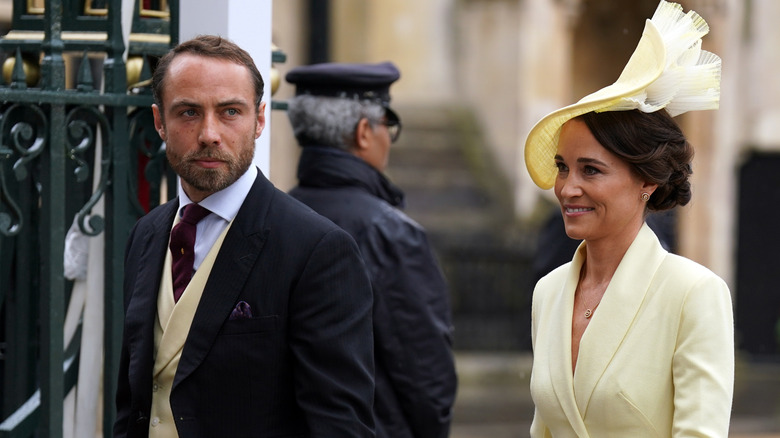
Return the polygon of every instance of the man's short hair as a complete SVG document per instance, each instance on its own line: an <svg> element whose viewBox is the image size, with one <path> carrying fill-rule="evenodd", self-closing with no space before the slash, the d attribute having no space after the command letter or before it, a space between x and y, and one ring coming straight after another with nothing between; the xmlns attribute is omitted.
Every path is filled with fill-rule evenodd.
<svg viewBox="0 0 780 438"><path fill-rule="evenodd" d="M357 146L355 142L355 134L359 120L366 118L373 127L382 122L383 117L399 121L398 115L390 108L390 85L400 78L400 72L393 63L386 62L376 64L322 63L296 67L289 71L285 77L286 81L294 85L297 93L288 106L288 115L298 142L301 146L325 146L348 150Z"/></svg>
<svg viewBox="0 0 780 438"><path fill-rule="evenodd" d="M356 146L355 137L356 128L361 119L366 118L372 127L380 123L385 115L386 109L378 103L371 101L307 95L297 95L289 101L287 113L296 138L300 146L321 146L332 147L348 151Z"/></svg>
<svg viewBox="0 0 780 438"><path fill-rule="evenodd" d="M213 35L201 35L181 43L172 49L159 60L153 74L151 83L155 104L162 109L162 104L165 85L165 79L171 63L178 55L188 54L225 60L244 66L248 69L255 89L255 106L256 112L263 99L264 81L251 56L243 49L228 39Z"/></svg>

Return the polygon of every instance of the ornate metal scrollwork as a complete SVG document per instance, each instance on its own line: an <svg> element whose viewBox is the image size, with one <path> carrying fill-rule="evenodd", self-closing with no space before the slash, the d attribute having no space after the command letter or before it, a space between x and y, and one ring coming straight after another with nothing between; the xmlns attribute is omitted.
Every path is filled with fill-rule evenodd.
<svg viewBox="0 0 780 438"><path fill-rule="evenodd" d="M8 192L5 182L5 173L2 166L0 164L0 202L8 207L11 211L13 215L0 211L0 232L7 236L13 236L18 234L21 230L22 216L21 211L18 206L13 200Z"/></svg>
<svg viewBox="0 0 780 438"><path fill-rule="evenodd" d="M153 116L151 108L140 108L130 115L130 143L131 151L135 151L148 160L143 170L144 177L149 185L151 207L159 204L159 195L165 175L166 156L163 142L154 128ZM134 190L130 190L132 197L131 201L139 215L145 214L144 207L139 203L137 194ZM136 188L139 184L130 184Z"/></svg>
<svg viewBox="0 0 780 438"><path fill-rule="evenodd" d="M28 164L41 154L46 144L46 134L48 130L48 119L40 107L28 104L11 104L0 116L0 206L5 206L11 213L0 211L0 232L7 236L13 236L20 233L24 220L21 209L10 193L2 161L12 159L16 154L20 156L12 166L14 176L17 181L25 180L29 173Z"/></svg>
<svg viewBox="0 0 780 438"><path fill-rule="evenodd" d="M74 173L78 182L85 182L91 172L83 155L96 144L96 130L99 130L101 143L100 156L100 179L87 203L80 209L77 215L77 222L80 229L84 234L92 236L100 234L104 228L104 219L97 215L90 215L92 209L98 202L105 192L109 181L111 162L111 129L106 117L96 106L77 106L66 115L68 157L76 163Z"/></svg>
<svg viewBox="0 0 780 438"><path fill-rule="evenodd" d="M78 182L85 182L89 175L89 169L87 161L80 156L88 150L95 142L93 128L83 120L74 120L68 123L68 138L69 142L81 138L77 145L69 148L68 157L77 163L74 173Z"/></svg>

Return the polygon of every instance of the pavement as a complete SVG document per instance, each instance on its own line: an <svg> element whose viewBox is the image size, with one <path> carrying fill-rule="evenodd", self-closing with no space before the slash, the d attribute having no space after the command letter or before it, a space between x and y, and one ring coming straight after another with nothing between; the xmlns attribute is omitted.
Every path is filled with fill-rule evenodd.
<svg viewBox="0 0 780 438"><path fill-rule="evenodd" d="M532 358L529 353L456 352L456 362L459 378L459 389L454 410L454 419L450 438L527 438L533 414L533 405L528 388ZM729 437L736 438L780 438L780 361L754 361L738 355L736 370L734 399Z"/></svg>

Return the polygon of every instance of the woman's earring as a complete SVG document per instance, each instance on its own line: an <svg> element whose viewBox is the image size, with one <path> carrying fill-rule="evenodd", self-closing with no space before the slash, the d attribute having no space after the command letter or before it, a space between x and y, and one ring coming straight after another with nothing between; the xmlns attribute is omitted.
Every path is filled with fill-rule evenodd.
<svg viewBox="0 0 780 438"><path fill-rule="evenodd" d="M643 192L641 195L641 197L642 201L647 202L649 200L650 196L651 195L646 192Z"/></svg>

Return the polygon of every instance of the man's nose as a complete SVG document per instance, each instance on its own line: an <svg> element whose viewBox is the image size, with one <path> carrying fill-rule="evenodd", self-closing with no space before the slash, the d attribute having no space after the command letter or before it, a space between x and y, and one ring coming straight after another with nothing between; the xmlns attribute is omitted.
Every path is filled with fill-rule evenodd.
<svg viewBox="0 0 780 438"><path fill-rule="evenodd" d="M201 125L198 139L200 144L206 147L219 146L221 142L220 129L219 122L216 116L212 114L205 114Z"/></svg>

